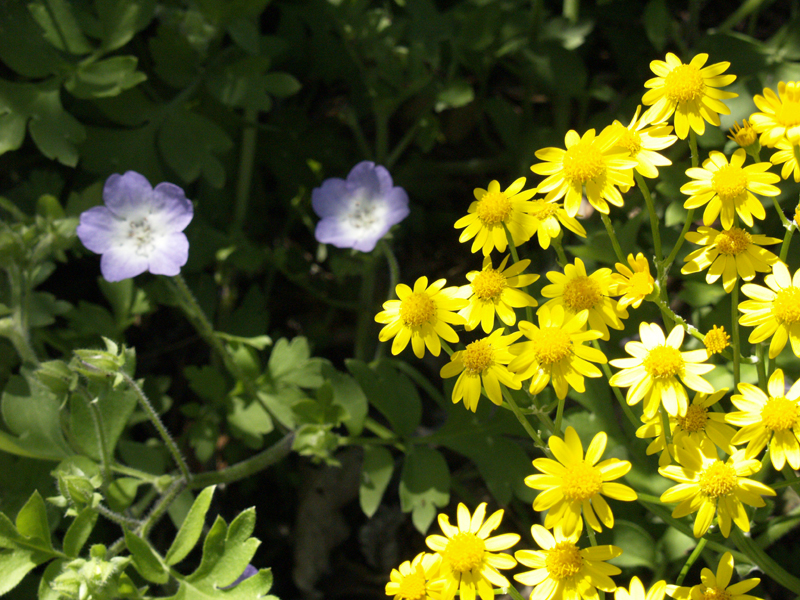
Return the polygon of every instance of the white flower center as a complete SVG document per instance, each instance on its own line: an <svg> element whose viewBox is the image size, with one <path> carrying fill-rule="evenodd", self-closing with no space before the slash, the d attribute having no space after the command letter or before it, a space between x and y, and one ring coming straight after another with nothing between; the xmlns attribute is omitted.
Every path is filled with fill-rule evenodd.
<svg viewBox="0 0 800 600"><path fill-rule="evenodd" d="M373 229L384 220L382 206L378 203L374 202L370 199L360 194L351 204L349 213L347 215L347 220L352 228L359 230L368 231Z"/></svg>
<svg viewBox="0 0 800 600"><path fill-rule="evenodd" d="M127 222L129 225L128 238L134 241L136 248L136 254L142 256L148 256L153 252L154 248L153 240L154 232L146 216L139 220Z"/></svg>

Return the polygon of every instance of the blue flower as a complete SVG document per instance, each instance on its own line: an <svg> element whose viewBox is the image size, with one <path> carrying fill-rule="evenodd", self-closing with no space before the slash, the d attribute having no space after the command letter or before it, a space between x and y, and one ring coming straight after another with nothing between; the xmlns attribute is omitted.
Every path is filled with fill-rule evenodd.
<svg viewBox="0 0 800 600"><path fill-rule="evenodd" d="M77 230L77 235L86 248L101 255L101 273L107 281L114 282L134 277L146 271L156 274L175 276L188 259L188 241L183 231L193 218L193 207L181 188L171 183L161 183L153 188L145 177L133 171L127 171L124 175L114 174L107 179L103 191L104 206L94 207L82 213Z"/></svg>
<svg viewBox="0 0 800 600"><path fill-rule="evenodd" d="M407 192L399 187L394 187L391 176L385 168L364 160L351 170L346 180L335 178L326 179L321 186L312 190L312 207L321 220L316 226L315 237L319 242L331 244L340 248L350 248L369 253L392 226L402 221L409 213Z"/></svg>

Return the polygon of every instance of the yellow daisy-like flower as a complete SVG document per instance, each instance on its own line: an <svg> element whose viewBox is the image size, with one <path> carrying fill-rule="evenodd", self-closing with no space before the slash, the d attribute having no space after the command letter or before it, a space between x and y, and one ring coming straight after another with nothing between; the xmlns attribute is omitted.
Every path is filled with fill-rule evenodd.
<svg viewBox="0 0 800 600"><path fill-rule="evenodd" d="M639 578L635 576L630 581L629 591L622 587L618 587L615 592L615 600L663 600L666 592L667 586L664 580L659 581L652 585L650 589L646 592L643 584Z"/></svg>
<svg viewBox="0 0 800 600"><path fill-rule="evenodd" d="M745 150L740 148L734 152L729 163L724 154L712 150L701 168L688 168L686 174L695 180L681 186L680 191L690 196L684 203L684 208L691 209L706 205L703 216L704 226L712 225L719 215L724 229L732 229L735 213L749 226L753 227L753 217L763 220L766 215L765 208L752 192L766 196L778 196L781 190L771 184L779 181L780 177L774 173L767 172L771 165L768 161L742 167L746 158Z"/></svg>
<svg viewBox="0 0 800 600"><path fill-rule="evenodd" d="M710 284L722 277L724 290L729 294L733 289L739 276L745 281L751 281L757 272L771 272L771 266L779 260L778 256L760 246L781 243L780 239L750 233L743 229L735 226L721 232L714 228L701 226L697 231L687 233L686 238L689 242L704 246L690 253L684 260L687 264L680 270L684 274L693 274L707 269L706 282Z"/></svg>
<svg viewBox="0 0 800 600"><path fill-rule="evenodd" d="M503 329L498 329L489 336L471 343L464 350L453 353L451 361L441 369L440 376L446 379L459 375L452 393L452 402L456 403L463 398L465 407L475 413L480 397L482 384L489 399L496 405L501 405L503 400L502 395L501 384L512 389L521 389L521 383L517 376L509 372L507 366L514 357L508 350L508 345L519 338L523 334L518 331L503 337Z"/></svg>
<svg viewBox="0 0 800 600"><path fill-rule="evenodd" d="M540 525L533 525L531 529L532 536L542 550L520 550L515 553L515 558L523 565L534 569L514 576L515 580L525 585L533 587L529 600L589 600L598 598L597 588L610 593L617 587L610 576L622 573L619 568L604 562L622 554L622 550L618 547L610 545L599 545L580 549L577 544L581 531L580 525L572 535L566 536L558 528L552 533Z"/></svg>
<svg viewBox="0 0 800 600"><path fill-rule="evenodd" d="M534 307L539 304L533 297L517 288L525 287L539 279L539 274L522 274L531 262L527 259L522 260L507 268L508 256L504 258L497 269L493 269L491 257L485 256L481 271L471 271L466 276L471 285L465 287L469 304L458 313L466 319L465 330L470 331L481 325L485 333L489 333L494 329L495 313L505 325L512 326L517 322L514 308Z"/></svg>
<svg viewBox="0 0 800 600"><path fill-rule="evenodd" d="M613 375L609 381L610 385L618 387L628 387L626 398L628 405L635 405L644 398L644 413L648 418L655 415L661 402L670 416L687 416L688 398L683 384L696 391L710 394L714 392L713 386L700 376L712 370L714 365L704 364L707 354L705 348L681 353L680 348L684 338L684 329L680 326L674 327L666 339L663 330L657 325L644 322L639 326L640 342L633 341L626 344L624 349L633 357L611 360L610 365L623 369Z"/></svg>
<svg viewBox="0 0 800 600"><path fill-rule="evenodd" d="M618 186L628 189L634 184L632 169L638 165L636 160L631 159L627 150L618 146L619 135L613 126L607 126L598 136L592 128L581 137L575 130L569 130L565 137L566 150L552 147L538 150L534 155L544 162L533 165L530 170L547 178L539 185L538 191L546 194L545 201L557 200L565 196L564 207L570 217L576 216L582 200L584 188L590 204L601 213L609 214L608 202L619 207L623 206L623 199Z"/></svg>
<svg viewBox="0 0 800 600"><path fill-rule="evenodd" d="M465 318L453 312L464 307L468 302L459 296L459 287L444 288L446 280L441 278L428 286L428 278L423 276L415 282L413 290L408 285L400 284L396 286L396 293L399 299L384 302L382 311L375 316L375 321L386 325L379 332L379 340L384 343L393 337L392 354L396 355L403 351L411 340L414 355L421 359L424 355L425 347L435 356L439 355L441 348L440 337L450 343L458 343L458 336L449 324L465 324Z"/></svg>
<svg viewBox="0 0 800 600"><path fill-rule="evenodd" d="M798 152L800 152L800 147L792 144L782 139L774 146L779 150L770 156L770 162L774 165L782 164L781 173L781 178L788 181L789 175L793 176L795 182L800 182L800 166L798 163Z"/></svg>
<svg viewBox="0 0 800 600"><path fill-rule="evenodd" d="M757 457L768 443L770 447L770 458L775 469L781 471L787 462L794 471L800 469L800 381L796 381L787 393L783 371L777 368L770 377L768 383L769 396L756 386L746 383L739 383L739 395L735 395L730 399L739 411L728 414L726 421L741 428L731 441L736 445L747 443L746 454L748 458Z"/></svg>
<svg viewBox="0 0 800 600"><path fill-rule="evenodd" d="M683 64L679 58L672 53L667 53L665 61L655 60L650 63L651 70L658 76L645 82L644 87L650 90L643 95L642 103L650 107L643 116L651 123L660 123L667 120L674 112L675 132L680 139L686 139L690 127L699 135L704 134L706 121L716 126L720 126L719 114L730 114L730 110L721 100L737 97L737 94L716 89L729 85L737 78L733 74L721 74L730 66L730 62L721 62L702 68L708 58L708 54L698 54L687 64Z"/></svg>
<svg viewBox="0 0 800 600"><path fill-rule="evenodd" d="M508 349L515 357L509 364L509 370L518 374L521 382L531 379L529 391L532 395L541 392L551 380L559 400L565 398L570 386L582 394L585 390L584 377L596 378L602 376L601 372L592 362L603 364L607 362L605 355L597 349L582 344L584 342L600 338L603 334L593 330L583 331L588 318L588 311L582 311L570 319L566 319L564 309L560 306L554 306L552 310L548 307L542 307L537 314L539 326L522 320L517 327L528 340L515 344Z"/></svg>
<svg viewBox="0 0 800 600"><path fill-rule="evenodd" d="M541 308L560 306L565 310L567 320L583 310L588 310L588 328L601 332L603 340L608 340L610 336L608 327L619 330L624 328L621 318L628 318L628 313L624 308L619 309L610 290L612 283L610 268L601 268L588 276L582 259L576 257L574 265L568 264L564 267L564 273L550 271L545 276L552 282L541 290L543 297L550 298Z"/></svg>
<svg viewBox="0 0 800 600"><path fill-rule="evenodd" d="M612 482L630 471L632 463L613 458L598 463L606 448L607 436L603 431L595 435L584 456L582 443L574 428L568 426L563 439L552 435L547 442L556 460L538 457L532 463L541 473L528 476L524 481L527 486L542 491L534 500L533 509L537 511L548 511L544 523L545 528L558 527L567 536L572 535L578 528L582 512L591 529L602 531L601 523L611 529L614 524L614 516L603 495L622 501L633 501L637 499L636 491L625 485Z"/></svg>
<svg viewBox="0 0 800 600"><path fill-rule="evenodd" d="M749 122L745 119L743 119L741 128L736 121L733 127L729 130L730 134L726 137L736 142L739 146L747 151L758 142L758 135Z"/></svg>
<svg viewBox="0 0 800 600"><path fill-rule="evenodd" d="M779 140L786 139L789 143L800 144L800 82L786 82L780 81L778 85L778 95L770 88L764 88L764 96L755 95L753 99L756 105L762 112L755 113L750 116L750 121L755 131L760 134L760 142L762 146L774 147Z"/></svg>
<svg viewBox="0 0 800 600"><path fill-rule="evenodd" d="M708 353L709 358L714 354L720 353L730 345L730 337L723 326L714 325L712 330L708 331L704 337L703 342Z"/></svg>
<svg viewBox="0 0 800 600"><path fill-rule="evenodd" d="M508 244L505 228L510 232L514 245L517 246L529 240L533 233L535 222L529 214L533 206L529 200L537 192L536 188L522 191L527 179L523 177L513 182L505 191L501 191L499 181L490 181L487 191L479 187L474 190L475 201L470 204L467 215L456 221L454 227L458 229L464 228L459 237L459 243L473 239L471 250L474 254L480 249L486 257L496 248L500 252L505 252Z"/></svg>
<svg viewBox="0 0 800 600"><path fill-rule="evenodd" d="M623 310L630 306L637 310L645 297L653 292L655 280L650 274L649 263L641 252L634 257L632 253L626 258L630 267L618 262L615 266L618 272L611 275L611 284L609 288L610 296L621 296L617 302L617 310Z"/></svg>
<svg viewBox="0 0 800 600"><path fill-rule="evenodd" d="M762 495L776 496L775 491L760 482L746 478L762 469L759 460L746 458L744 449L738 450L724 462L719 459L714 445L709 441L698 444L690 439L684 439L684 443L674 447L677 464L658 468L661 475L679 483L662 494L660 501L668 503L679 503L672 513L673 518L680 518L697 511L693 531L694 537L701 537L706 533L716 514L722 535L728 538L732 520L744 533L750 530L749 519L742 504L758 507L766 506Z"/></svg>
<svg viewBox="0 0 800 600"><path fill-rule="evenodd" d="M792 277L784 263L778 262L773 265L773 272L765 277L766 287L754 284L746 284L742 286L742 292L751 299L739 304L739 311L743 313L738 322L746 326L755 326L748 339L749 343L759 343L772 336L769 351L769 358L776 358L789 340L795 356L800 357L800 268Z"/></svg>
<svg viewBox="0 0 800 600"><path fill-rule="evenodd" d="M401 564L398 569L393 569L390 575L390 582L385 585L385 595L394 596L393 600L439 600L441 589L444 585L444 580L438 577L442 558L437 554L420 553L411 561L406 561Z"/></svg>
<svg viewBox="0 0 800 600"><path fill-rule="evenodd" d="M708 410L726 394L729 388L724 388L712 394L696 393L684 417L677 417L669 416L669 425L672 436L673 444L681 444L687 437L697 444L701 444L705 439L709 440L728 454L732 454L735 450L731 444L731 440L736 433L733 428L725 424L726 418L724 413ZM671 458L664 433L661 415L657 414L652 417L641 417L644 424L636 432L636 436L641 439L655 438L648 446L646 452L649 456L660 451L659 466L666 466L671 463Z"/></svg>
<svg viewBox="0 0 800 600"><path fill-rule="evenodd" d="M439 514L438 522L444 535L431 535L426 538L426 545L442 557L440 576L446 581L441 592L441 600L452 600L458 589L462 600L475 600L476 594L483 600L490 600L494 598L493 586L502 587L509 587L510 583L497 569L513 569L517 563L511 556L502 552L510 548L519 541L520 535L512 533L489 537L490 533L500 525L504 510L499 510L494 513L484 522L486 503L480 503L472 516L464 503L459 503L457 511L457 527L450 524L448 515Z"/></svg>
<svg viewBox="0 0 800 600"><path fill-rule="evenodd" d="M674 135L670 135L673 126L663 124L653 125L643 116L639 117L642 106L638 106L633 118L627 128L617 120L613 124L619 136L617 145L627 149L631 158L637 161L635 170L645 177L652 178L658 177L658 167L672 165L671 161L655 151L663 150L674 144L678 138Z"/></svg>
<svg viewBox="0 0 800 600"><path fill-rule="evenodd" d="M582 225L574 218L569 216L562 205L553 200L538 199L531 202L532 206L529 213L534 220L534 232L537 236L538 242L543 249L548 249L552 238L557 238L561 233L561 225L582 237L586 237L586 232Z"/></svg>
<svg viewBox="0 0 800 600"><path fill-rule="evenodd" d="M667 593L677 600L761 600L747 594L760 583L760 578L751 578L732 585L730 583L734 570L734 560L731 552L725 552L721 558L715 575L709 568L703 568L701 572L701 579L702 583L691 587L670 585L667 586Z"/></svg>

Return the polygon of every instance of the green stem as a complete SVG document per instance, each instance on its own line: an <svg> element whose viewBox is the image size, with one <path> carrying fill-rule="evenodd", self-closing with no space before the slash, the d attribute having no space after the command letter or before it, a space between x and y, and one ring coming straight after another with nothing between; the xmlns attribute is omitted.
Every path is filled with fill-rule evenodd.
<svg viewBox="0 0 800 600"><path fill-rule="evenodd" d="M634 174L637 184L641 191L647 205L650 218L651 227L654 243L655 258L657 264L661 263L663 259L662 245L661 241L659 223L654 203L648 187L645 180L639 172L634 169Z"/></svg>
<svg viewBox="0 0 800 600"><path fill-rule="evenodd" d="M93 509L107 519L124 527L133 528L141 526L142 522L136 519L118 513L100 504L96 505Z"/></svg>
<svg viewBox="0 0 800 600"><path fill-rule="evenodd" d="M610 386L620 406L634 429L635 430L641 426L641 422L634 414L632 410L623 396L619 387L614 386ZM600 365L608 381L611 381L612 373L608 364L604 363ZM592 344L597 350L601 349L597 340L593 340Z"/></svg>
<svg viewBox="0 0 800 600"><path fill-rule="evenodd" d="M145 538L148 534L151 528L157 523L180 493L185 489L186 481L182 479L178 479L165 492L139 527L137 532L141 537Z"/></svg>
<svg viewBox="0 0 800 600"><path fill-rule="evenodd" d="M534 442L535 445L542 449L546 449L546 445L538 433L523 414L516 402L506 388L502 387L503 396L514 415Z"/></svg>
<svg viewBox="0 0 800 600"><path fill-rule="evenodd" d="M232 224L232 232L240 231L245 221L249 201L257 142L257 127L251 124L256 122L258 117L258 109L246 108L244 114L245 125L242 133L242 137L238 179L236 191L234 213Z"/></svg>
<svg viewBox="0 0 800 600"><path fill-rule="evenodd" d="M562 438L562 421L564 409L566 401L566 396L563 398L559 398L557 408L555 423L554 424L555 434Z"/></svg>
<svg viewBox="0 0 800 600"><path fill-rule="evenodd" d="M785 215L778 202L777 197L773 196L772 198L773 204L785 229L792 227L792 223Z"/></svg>
<svg viewBox="0 0 800 600"><path fill-rule="evenodd" d="M647 299L656 304L662 312L662 316L665 315L675 323L683 327L686 332L697 339L702 342L704 341L704 336L699 330L684 319L670 308L665 298L659 296L655 298L647 297ZM665 328L669 329L669 323L665 322Z"/></svg>
<svg viewBox="0 0 800 600"><path fill-rule="evenodd" d="M779 565L761 548L749 537L745 535L738 527L733 527L731 535L738 548L768 576L775 582L790 590L796 595L800 595L800 579L789 573Z"/></svg>
<svg viewBox="0 0 800 600"><path fill-rule="evenodd" d="M110 470L114 472L141 480L154 485L164 476L155 475L117 463L112 463L110 466Z"/></svg>
<svg viewBox="0 0 800 600"><path fill-rule="evenodd" d="M716 29L720 32L728 32L739 23L748 16L758 11L762 4L764 4L765 0L744 0L740 6L724 20L722 24Z"/></svg>
<svg viewBox="0 0 800 600"><path fill-rule="evenodd" d="M513 600L525 600L517 589L513 585L507 588L502 588L502 593L507 594L511 596Z"/></svg>
<svg viewBox="0 0 800 600"><path fill-rule="evenodd" d="M510 231L505 222L502 223L505 233L508 247L512 257L513 263L518 263L520 259ZM526 318L529 322L533 322L533 316L532 307L526 305L525 309L526 313ZM518 289L527 294L528 292L527 285Z"/></svg>
<svg viewBox="0 0 800 600"><path fill-rule="evenodd" d="M786 232L779 257L782 262L786 263L786 259L788 255L788 252L793 234L797 226L791 226Z"/></svg>
<svg viewBox="0 0 800 600"><path fill-rule="evenodd" d="M618 260L621 263L626 264L626 260L615 233L610 219L608 215L601 213L601 218L604 224Z"/></svg>
<svg viewBox="0 0 800 600"><path fill-rule="evenodd" d="M738 318L738 309L739 281L737 276L731 295L731 309L732 331L733 353L733 369L734 387L738 386L740 379L740 357L741 353L739 325Z"/></svg>
<svg viewBox="0 0 800 600"><path fill-rule="evenodd" d="M140 405L156 428L173 457L183 475L183 479L187 482L191 480L191 476L188 467L181 454L179 449L141 388L126 372L120 369L117 373L122 377L130 388L136 395Z"/></svg>
<svg viewBox="0 0 800 600"><path fill-rule="evenodd" d="M683 582L690 568L701 554L707 543L707 539L703 536L698 542L687 560L683 566L677 579L675 585L680 586Z"/></svg>
<svg viewBox="0 0 800 600"><path fill-rule="evenodd" d="M573 24L577 23L579 16L580 0L563 0L562 11L563 16L569 21Z"/></svg>
<svg viewBox="0 0 800 600"><path fill-rule="evenodd" d="M661 416L662 429L665 439L666 450L672 457L672 452L670 449L672 445L672 437L670 424L669 419L669 415L666 410L662 404L659 408L660 418Z"/></svg>
<svg viewBox="0 0 800 600"><path fill-rule="evenodd" d="M685 218L686 219L680 235L668 257L664 260L664 276L665 278L681 247L684 241L686 235L692 224L695 209L689 209Z"/></svg>
<svg viewBox="0 0 800 600"><path fill-rule="evenodd" d="M767 377L765 368L764 353L764 347L763 343L756 343L756 354L757 360L756 364L758 377L759 388L766 392L767 392Z"/></svg>
<svg viewBox="0 0 800 600"><path fill-rule="evenodd" d="M286 458L290 454L294 438L293 432L284 436L281 440L270 447L247 459L218 471L196 474L190 483L190 489L196 489L219 484L231 483L246 478L259 472Z"/></svg>
<svg viewBox="0 0 800 600"><path fill-rule="evenodd" d="M569 261L563 249L561 241L563 237L563 231L562 229L556 237L551 239L551 244L555 250L557 255L557 261L559 265L563 269L569 262Z"/></svg>
<svg viewBox="0 0 800 600"><path fill-rule="evenodd" d="M102 476L103 478L103 484L104 492L110 481L110 471L111 459L103 425L102 414L94 401L90 398L88 393L85 389L81 389L78 395L82 397L91 415L92 420L100 451Z"/></svg>
<svg viewBox="0 0 800 600"><path fill-rule="evenodd" d="M407 148L413 141L419 127L424 119L429 118L425 112L425 115L417 120L406 132L389 155L384 162L384 166L389 170L391 170L393 166Z"/></svg>

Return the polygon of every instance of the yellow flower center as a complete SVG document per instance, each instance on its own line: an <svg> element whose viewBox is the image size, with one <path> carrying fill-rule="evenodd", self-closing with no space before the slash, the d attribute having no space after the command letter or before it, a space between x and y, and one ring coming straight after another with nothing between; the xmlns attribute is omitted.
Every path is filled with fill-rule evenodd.
<svg viewBox="0 0 800 600"><path fill-rule="evenodd" d="M664 81L664 87L665 95L673 102L685 102L695 100L703 94L705 86L704 80L699 70L695 67L689 64L684 64L673 69L666 77Z"/></svg>
<svg viewBox="0 0 800 600"><path fill-rule="evenodd" d="M467 371L473 374L478 374L482 373L493 363L494 353L491 343L487 339L482 339L471 343L466 347L462 355L462 360Z"/></svg>
<svg viewBox="0 0 800 600"><path fill-rule="evenodd" d="M563 476L562 492L567 499L572 501L577 500L583 501L591 498L599 492L602 486L602 479L599 470L595 467L582 462L567 468Z"/></svg>
<svg viewBox="0 0 800 600"><path fill-rule="evenodd" d="M400 312L400 316L406 326L418 326L428 322L433 318L436 312L436 305L426 292L415 292L401 301Z"/></svg>
<svg viewBox="0 0 800 600"><path fill-rule="evenodd" d="M719 196L722 201L733 201L746 192L748 181L745 173L742 168L732 165L728 165L718 170L714 175L712 179L712 188Z"/></svg>
<svg viewBox="0 0 800 600"><path fill-rule="evenodd" d="M719 353L729 346L730 338L723 327L719 327L714 325L711 331L707 332L703 340L707 350L711 354Z"/></svg>
<svg viewBox="0 0 800 600"><path fill-rule="evenodd" d="M529 213L532 217L542 221L556 214L559 207L556 203L547 202L543 200L538 200L533 202L533 206Z"/></svg>
<svg viewBox="0 0 800 600"><path fill-rule="evenodd" d="M570 354L572 344L571 339L568 333L556 327L547 327L539 330L531 340L534 354L538 363L548 365L559 362Z"/></svg>
<svg viewBox="0 0 800 600"><path fill-rule="evenodd" d="M731 595L724 589L718 588L708 588L703 592L702 600L731 600Z"/></svg>
<svg viewBox="0 0 800 600"><path fill-rule="evenodd" d="M792 127L800 124L800 103L794 100L787 100L782 103L775 117L776 122L782 126L787 127Z"/></svg>
<svg viewBox="0 0 800 600"><path fill-rule="evenodd" d="M476 208L476 212L479 218L484 225L495 225L504 222L511 212L512 208L511 202L507 196L501 192L487 192L478 203Z"/></svg>
<svg viewBox="0 0 800 600"><path fill-rule="evenodd" d="M718 249L722 254L735 256L744 252L751 245L752 241L751 235L746 231L738 227L732 227L730 230L724 231L718 234L715 239L715 243Z"/></svg>
<svg viewBox="0 0 800 600"><path fill-rule="evenodd" d="M424 573L421 568L416 571L411 573L403 578L399 585L397 596L405 600L424 600L426 596L426 581Z"/></svg>
<svg viewBox="0 0 800 600"><path fill-rule="evenodd" d="M499 298L506 285L506 277L500 272L491 268L486 268L476 275L471 284L474 293L480 300L494 300Z"/></svg>
<svg viewBox="0 0 800 600"><path fill-rule="evenodd" d="M462 573L469 572L481 566L484 557L485 549L485 545L483 540L472 533L466 532L460 532L450 539L443 553L443 557L449 564L453 570Z"/></svg>
<svg viewBox="0 0 800 600"><path fill-rule="evenodd" d="M642 143L640 135L636 131L632 131L623 126L620 126L620 138L616 144L624 148L629 152L631 157L636 157L642 149Z"/></svg>
<svg viewBox="0 0 800 600"><path fill-rule="evenodd" d="M569 309L575 312L593 308L603 297L599 284L592 278L585 276L580 276L568 281L564 287L563 300Z"/></svg>
<svg viewBox="0 0 800 600"><path fill-rule="evenodd" d="M565 179L572 183L578 183L583 184L589 181L595 180L604 174L606 167L602 153L590 143L580 142L568 149L563 158L563 172Z"/></svg>
<svg viewBox="0 0 800 600"><path fill-rule="evenodd" d="M653 279L648 272L635 272L629 280L629 293L638 296L645 296L649 294L653 291Z"/></svg>
<svg viewBox="0 0 800 600"><path fill-rule="evenodd" d="M683 371L684 363L680 351L670 346L661 345L650 350L647 356L643 361L643 365L647 373L652 377L658 379L666 379L679 374Z"/></svg>
<svg viewBox="0 0 800 600"><path fill-rule="evenodd" d="M571 577L580 573L583 567L583 559L579 550L574 543L567 541L557 543L551 550L547 551L545 565L547 570L551 578L559 581Z"/></svg>
<svg viewBox="0 0 800 600"><path fill-rule="evenodd" d="M756 143L758 135L747 120L745 118L741 128L735 121L734 126L730 131L729 139L734 140L741 148L746 148Z"/></svg>
<svg viewBox="0 0 800 600"><path fill-rule="evenodd" d="M773 301L773 313L777 321L782 324L791 324L800 322L800 288L792 286L780 290Z"/></svg>
<svg viewBox="0 0 800 600"><path fill-rule="evenodd" d="M717 498L727 496L736 488L738 480L735 469L721 461L717 460L702 472L699 479L699 486L702 493L707 496L713 498Z"/></svg>
<svg viewBox="0 0 800 600"><path fill-rule="evenodd" d="M685 416L677 418L679 427L685 431L691 433L704 430L708 417L706 408L695 405L690 405Z"/></svg>
<svg viewBox="0 0 800 600"><path fill-rule="evenodd" d="M769 429L773 431L781 431L793 429L800 416L800 408L797 401L793 401L783 397L770 397L761 412L762 423Z"/></svg>

